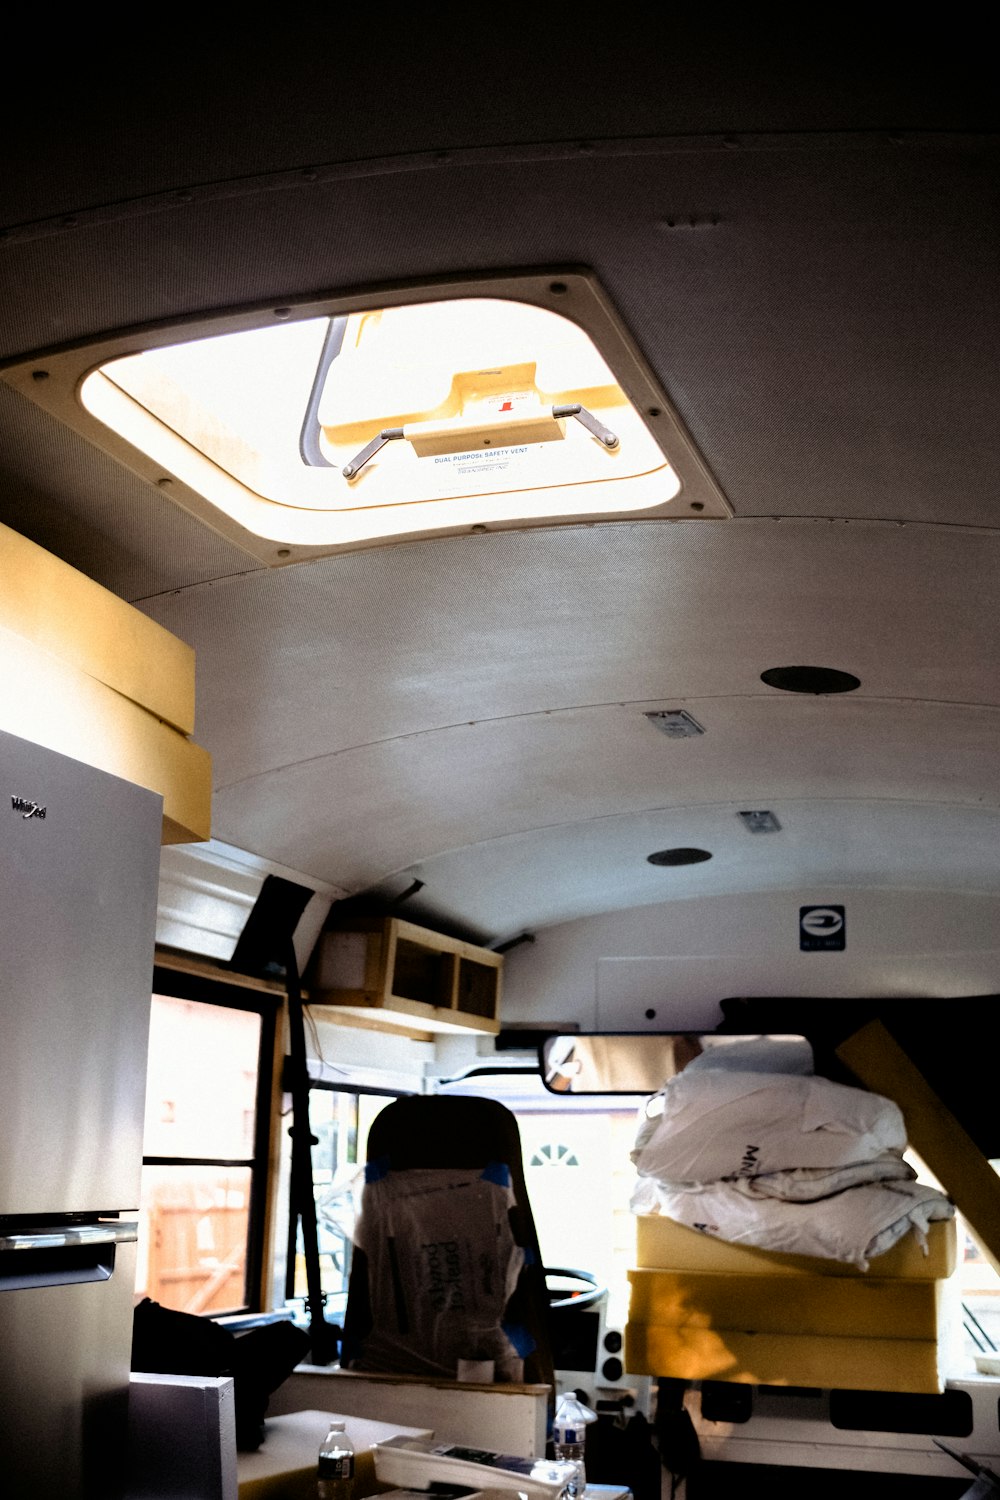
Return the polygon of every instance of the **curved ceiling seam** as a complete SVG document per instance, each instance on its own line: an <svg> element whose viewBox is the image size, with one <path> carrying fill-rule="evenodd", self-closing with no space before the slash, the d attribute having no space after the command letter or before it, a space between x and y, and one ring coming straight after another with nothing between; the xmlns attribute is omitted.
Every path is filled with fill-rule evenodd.
<svg viewBox="0 0 1000 1500"><path fill-rule="evenodd" d="M617 708L642 711L647 706L654 712L665 703L677 708L696 703L747 701L774 702L776 706L791 706L786 700L774 698L771 693L716 694L712 695L678 694L667 697L626 701L613 700L594 704L586 704L483 717L403 732L326 751L296 760L289 760L231 781L215 783L214 790L218 794L277 774L406 741L456 733L464 729L545 718L557 718L572 714L583 714ZM864 704L914 707L920 709L970 710L980 713L1000 713L1000 703L995 704L958 700L877 697L873 696L844 702L842 706L853 710ZM821 695L798 695L812 699Z"/></svg>
<svg viewBox="0 0 1000 1500"><path fill-rule="evenodd" d="M1000 523L995 526L936 521L932 522L894 517L862 517L827 515L778 515L771 513L708 518L681 516L632 516L588 522L572 521L562 525L488 527L484 533L451 533L438 537L395 538L391 541L347 548L341 551L297 558L276 567L266 563L129 599L138 608L162 599L195 597L216 587L245 579L275 578L312 567L330 566L344 558L387 553L405 548L452 543L482 544L484 536L498 536L587 532L605 528L617 530L695 525L700 529L717 521L739 526L824 527L865 528L975 536L1000 540Z"/></svg>
<svg viewBox="0 0 1000 1500"><path fill-rule="evenodd" d="M812 878L804 883L757 885L747 891L751 898L785 893L794 894L804 890L821 888L829 893L825 899L833 900L838 892L849 892L853 896L865 892L912 894L930 894L936 892L961 899L968 895L994 900L1000 899L1000 880L996 886L963 885L960 891L948 884L900 884L896 873L885 883L874 880L861 884L848 875L827 879ZM711 888L694 891L677 890L628 907L610 907L588 912L582 916L563 918L538 924L540 928L564 925L572 921L585 921L632 911L648 906L666 906L685 901L712 901L743 890L722 880ZM429 873L437 859L464 852L464 845L389 872L350 894L355 897L378 890L387 882L396 878L411 879L418 871ZM680 867L671 871L671 879L704 867L699 865ZM426 896L433 894L429 880L420 894ZM475 843L470 849L481 847Z"/></svg>
<svg viewBox="0 0 1000 1500"><path fill-rule="evenodd" d="M219 574L207 579L201 579L197 583L170 587L151 594L128 597L127 602L140 609L145 604L158 600L187 595L200 588L205 588L249 578L261 573L268 574L271 570L266 563L261 562L257 566L240 569L232 572Z"/></svg>
<svg viewBox="0 0 1000 1500"><path fill-rule="evenodd" d="M634 157L798 151L858 151L894 153L908 147L967 150L978 143L989 145L992 138L984 131L907 130L901 130L731 132L622 138L593 136L555 141L524 141L455 147L341 161L313 163L245 176L177 183L156 192L96 205L81 206L0 229L0 240L14 245L64 235L68 232L255 194L330 186L351 180L504 163L519 165L579 160L586 162Z"/></svg>
<svg viewBox="0 0 1000 1500"><path fill-rule="evenodd" d="M551 830L580 828L659 815L685 815L723 809L739 811L742 799L731 798L719 801L661 804L547 823L534 824L515 831L440 849L385 874L381 879L412 871L433 860L469 850L522 840ZM945 812L960 810L991 818L1000 813L1000 801L993 803L936 800L929 802L910 797L883 797L825 798L780 798L782 808L794 805L831 807L861 807L914 808L922 811L928 808L935 808ZM753 800L745 797L742 802Z"/></svg>
<svg viewBox="0 0 1000 1500"><path fill-rule="evenodd" d="M401 879L409 879L430 873L438 861L482 849L487 849L531 837L550 828L585 828L592 823L602 823L617 817L641 817L643 813L606 813L596 818L575 820L567 823L542 823L535 828L527 828L513 834L499 834L492 838L479 838L467 844L454 844L446 849L438 849L424 857L382 872L379 876L356 889L351 893L356 895L363 891L375 891L388 880ZM891 882L885 883L874 880L864 889L879 889L879 891L921 889L925 889L921 882L911 886L900 882L900 876L894 871ZM1000 896L1000 871L998 872L996 885L963 886L962 895L969 893L990 897ZM825 876L822 883L840 888L856 889L855 877L844 874L828 881ZM672 877L684 876L692 870L702 870L702 865L688 865L680 870L672 870ZM710 898L727 892L720 892L716 887L702 892L697 892L697 898ZM854 798L854 802L885 801L887 805L907 805L894 803L889 798L876 799ZM668 900L693 900L694 895L672 894ZM759 886L767 891L773 889L798 889L797 885L781 886L768 886ZM954 886L944 882L940 889L956 894ZM687 807L679 808L664 808L664 811L688 811ZM982 811L990 811L995 814L1000 808L982 808ZM720 869L726 866L722 865L711 872L714 879ZM664 897L657 897L651 904L660 904ZM723 801L716 804L705 804L711 807L723 807ZM944 807L949 804L930 804ZM735 888L734 894L739 894L739 888ZM423 894L433 894L428 891ZM978 811L979 807L971 810Z"/></svg>

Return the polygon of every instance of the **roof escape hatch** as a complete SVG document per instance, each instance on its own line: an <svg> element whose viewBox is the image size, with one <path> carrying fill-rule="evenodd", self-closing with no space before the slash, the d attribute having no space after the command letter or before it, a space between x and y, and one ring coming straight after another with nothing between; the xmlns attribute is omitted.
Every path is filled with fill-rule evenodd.
<svg viewBox="0 0 1000 1500"><path fill-rule="evenodd" d="M376 458L388 443L401 440L410 446L406 455L387 455L382 484L405 485L404 503L460 489L473 495L608 482L619 477L595 456L594 444L606 451L620 450L620 439L609 424L628 404L609 367L580 328L546 309L497 299L477 298L365 312L348 318L335 355L320 372L321 393L316 408L321 454L355 487L360 505ZM645 445L635 444L628 477L644 466L656 466L657 456L647 433ZM545 445L567 444L567 420L575 418L590 438L546 453Z"/></svg>
<svg viewBox="0 0 1000 1500"><path fill-rule="evenodd" d="M161 491L269 562L409 536L631 516L724 517L731 513L662 392L589 274L498 278L383 293L373 306L311 304L132 335L11 367L4 377L159 485Z"/></svg>

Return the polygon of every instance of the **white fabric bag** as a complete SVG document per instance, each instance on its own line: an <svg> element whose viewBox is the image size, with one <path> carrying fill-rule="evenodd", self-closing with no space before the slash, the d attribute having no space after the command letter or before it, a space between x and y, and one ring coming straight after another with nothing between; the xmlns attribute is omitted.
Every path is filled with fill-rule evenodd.
<svg viewBox="0 0 1000 1500"><path fill-rule="evenodd" d="M908 1141L901 1109L889 1099L819 1077L707 1068L682 1072L668 1082L647 1108L647 1117L660 1106L662 1113L646 1118L631 1156L639 1174L672 1184L709 1182L730 1178L745 1178L795 1168L833 1168L871 1160L890 1152L902 1155Z"/></svg>

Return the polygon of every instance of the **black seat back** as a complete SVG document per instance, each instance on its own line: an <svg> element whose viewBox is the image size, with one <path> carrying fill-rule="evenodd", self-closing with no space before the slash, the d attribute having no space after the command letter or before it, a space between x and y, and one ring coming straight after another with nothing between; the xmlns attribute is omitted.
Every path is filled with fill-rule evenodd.
<svg viewBox="0 0 1000 1500"><path fill-rule="evenodd" d="M512 1112L494 1099L450 1096L407 1096L394 1101L377 1116L369 1132L367 1155L369 1170L403 1172L416 1168L480 1170L498 1162L508 1169L514 1203L508 1216L514 1241L525 1250L525 1262L505 1312L505 1322L525 1329L536 1347L524 1357L525 1382L553 1384L553 1369L548 1327L548 1300L544 1270L524 1177L519 1128ZM360 1356L373 1324L368 1261L362 1249L354 1248L342 1347L342 1364L347 1365Z"/></svg>

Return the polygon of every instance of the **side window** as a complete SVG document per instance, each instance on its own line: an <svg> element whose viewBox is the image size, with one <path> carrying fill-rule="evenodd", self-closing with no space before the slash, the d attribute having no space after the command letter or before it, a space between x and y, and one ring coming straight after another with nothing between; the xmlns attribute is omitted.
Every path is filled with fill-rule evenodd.
<svg viewBox="0 0 1000 1500"><path fill-rule="evenodd" d="M628 1207L635 1176L629 1155L636 1132L636 1109L633 1103L611 1098L585 1099L590 1108L571 1107L578 1101L556 1099L541 1088L532 1108L524 1098L510 1104L518 1118L527 1189L546 1266L578 1267L595 1275L608 1289L615 1312L627 1297L627 1270L634 1262L634 1221Z"/></svg>
<svg viewBox="0 0 1000 1500"><path fill-rule="evenodd" d="M970 1366L980 1375L1000 1376L1000 1277L960 1219L960 1225L963 1235L964 1260L961 1269L961 1304L964 1365L952 1372L962 1377Z"/></svg>
<svg viewBox="0 0 1000 1500"><path fill-rule="evenodd" d="M359 1205L369 1129L377 1114L397 1096L395 1092L377 1092L358 1087L335 1087L314 1083L310 1089L309 1111L311 1131L316 1140L312 1148L313 1180L316 1208L321 1287L326 1299L326 1317L334 1323L343 1319L350 1273L355 1220ZM291 1164L290 1138L286 1128L282 1133L279 1215L288 1226L287 1242L277 1249L274 1269L275 1305L287 1304L304 1309L307 1292L307 1275L300 1223L289 1211L288 1192Z"/></svg>
<svg viewBox="0 0 1000 1500"><path fill-rule="evenodd" d="M271 1079L276 1004L269 997L223 984L191 982L188 976L157 970L152 998L144 1137L137 1292L169 1308L192 1313L217 1315L259 1309Z"/></svg>

